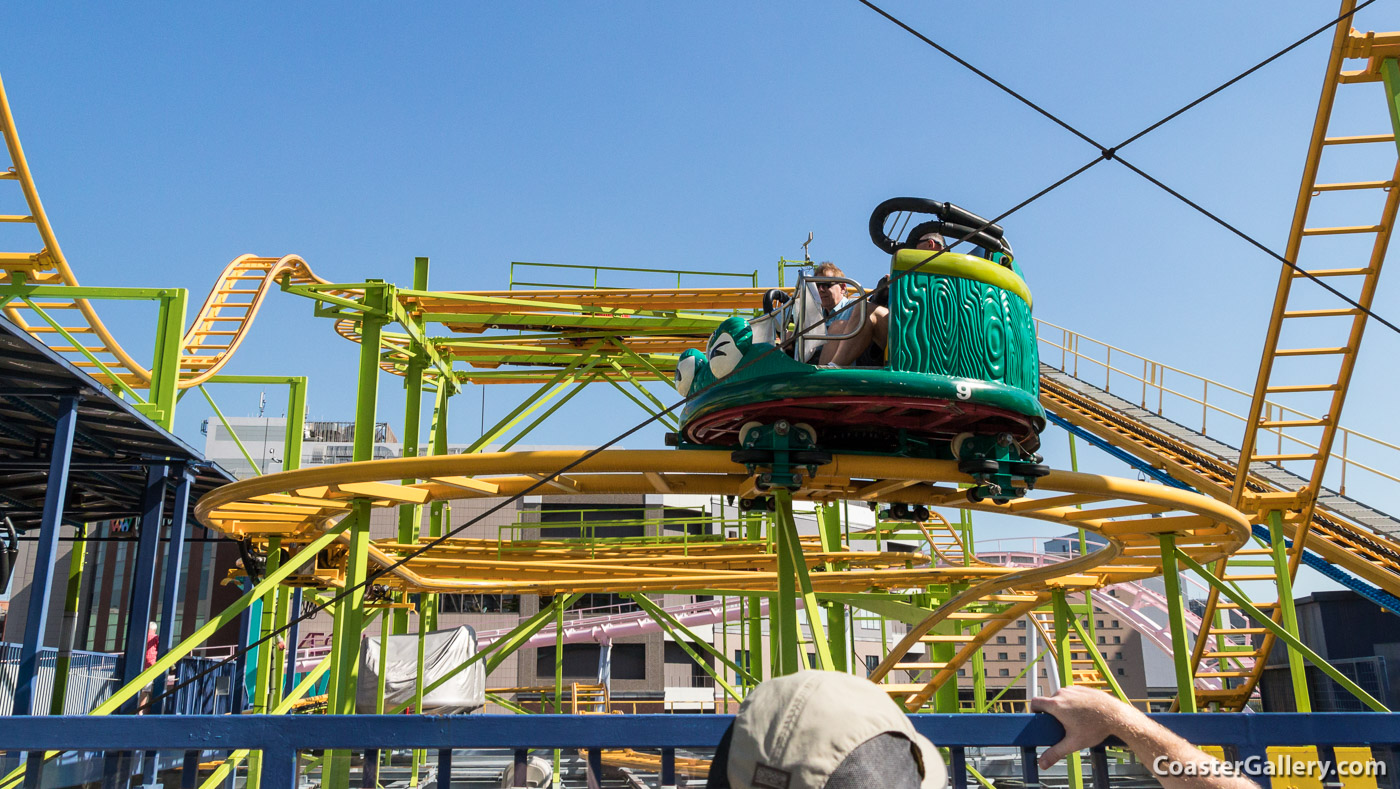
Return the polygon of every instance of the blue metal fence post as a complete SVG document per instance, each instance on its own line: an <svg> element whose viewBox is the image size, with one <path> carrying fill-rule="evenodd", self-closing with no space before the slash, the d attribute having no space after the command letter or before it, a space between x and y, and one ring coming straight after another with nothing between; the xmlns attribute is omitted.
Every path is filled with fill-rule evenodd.
<svg viewBox="0 0 1400 789"><path fill-rule="evenodd" d="M445 747L439 748L438 757L437 780L436 785L437 789L452 789L452 757L453 749Z"/></svg>
<svg viewBox="0 0 1400 789"><path fill-rule="evenodd" d="M662 789L673 789L677 786L675 764L675 748L663 748L661 752L662 763L660 781Z"/></svg>
<svg viewBox="0 0 1400 789"><path fill-rule="evenodd" d="M601 749L596 747L587 749L586 782L588 789L601 789L602 774L601 753Z"/></svg>
<svg viewBox="0 0 1400 789"><path fill-rule="evenodd" d="M198 779L198 771L200 752L191 750L185 752L182 764L180 789L195 789Z"/></svg>
<svg viewBox="0 0 1400 789"><path fill-rule="evenodd" d="M952 789L967 789L967 773L965 749L960 747L950 748L950 762L948 769Z"/></svg>
<svg viewBox="0 0 1400 789"><path fill-rule="evenodd" d="M34 570L31 582L29 603L14 696L13 715L32 715L37 682L39 653L46 628L60 525L62 521L78 412L79 396L70 395L60 398L43 509L39 541L36 545Z"/></svg>
<svg viewBox="0 0 1400 789"><path fill-rule="evenodd" d="M1040 786L1036 748L1032 746L1024 746L1020 748L1021 754L1022 779L1024 787L1036 787Z"/></svg>
<svg viewBox="0 0 1400 789"><path fill-rule="evenodd" d="M171 468L171 476L178 478L172 512L172 520L166 552L161 598L160 620L157 638L157 659L173 646L175 611L181 579L183 554L190 494L193 478L183 463ZM167 678L162 674L155 682L148 713L173 708L173 699L163 699ZM158 752L147 751L142 762L142 785L148 787L157 786ZM145 636L143 632L143 655ZM142 540L145 534L143 526Z"/></svg>
<svg viewBox="0 0 1400 789"><path fill-rule="evenodd" d="M182 465L174 469L178 481L174 497L169 538L166 550L158 636L158 657L168 652L173 646L176 635L174 627L183 571L183 556L187 533L187 521L193 478L187 467ZM155 681L155 698L159 698L165 691L166 679L163 675ZM162 706L169 708L173 699Z"/></svg>
<svg viewBox="0 0 1400 789"><path fill-rule="evenodd" d="M163 520L167 466L156 465L149 468L141 505L142 511L137 555L133 572L127 617L126 638L122 668L122 685L130 684L144 669L148 629L150 623L156 564ZM122 708L125 714L135 713L140 696L131 698Z"/></svg>

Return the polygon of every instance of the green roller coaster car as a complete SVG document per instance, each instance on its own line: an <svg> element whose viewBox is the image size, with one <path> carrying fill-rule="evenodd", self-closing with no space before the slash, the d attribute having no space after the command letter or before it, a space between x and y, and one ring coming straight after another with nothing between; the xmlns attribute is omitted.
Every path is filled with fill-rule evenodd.
<svg viewBox="0 0 1400 789"><path fill-rule="evenodd" d="M916 198L894 198L879 205L870 219L872 240L892 256L891 275L868 296L888 309L888 340L883 367L822 368L799 360L812 359L824 338L822 316L813 283L824 278L804 274L786 303L751 321L736 317L725 320L711 336L705 352L686 350L676 365L676 388L688 398L675 444L683 448L735 448L735 459L766 472L771 485L796 486L804 466L810 475L836 451L959 460L959 467L976 481L968 496L1006 501L1049 471L1035 454L1046 420L1039 399L1039 364L1031 296L1000 227L951 204ZM932 231L974 246L971 254L914 249L918 239ZM903 213L933 214L935 219L916 225L902 241L887 235L885 227L899 224Z"/></svg>

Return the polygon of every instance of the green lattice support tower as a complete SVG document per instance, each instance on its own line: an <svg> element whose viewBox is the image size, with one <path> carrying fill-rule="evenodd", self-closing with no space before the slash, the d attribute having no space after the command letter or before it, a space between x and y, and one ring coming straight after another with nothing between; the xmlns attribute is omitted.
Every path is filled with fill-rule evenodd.
<svg viewBox="0 0 1400 789"><path fill-rule="evenodd" d="M358 671L358 654L364 623L364 583L368 574L368 546L370 538L371 501L356 497L349 516L348 557L345 584L348 591L336 606L333 642L333 673L327 709L334 714L354 714ZM377 406L381 330L391 316L390 305L394 300L393 287L379 281L368 281L365 286L360 324L361 345L358 371L356 416L352 455L355 463L373 459ZM347 789L349 778L349 753L342 751L329 751L326 756L325 772L327 785L333 789Z"/></svg>

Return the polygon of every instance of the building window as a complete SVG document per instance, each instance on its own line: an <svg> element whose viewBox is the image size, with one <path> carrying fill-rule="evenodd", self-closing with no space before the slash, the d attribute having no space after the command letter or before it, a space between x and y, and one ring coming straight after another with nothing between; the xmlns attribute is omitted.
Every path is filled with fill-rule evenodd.
<svg viewBox="0 0 1400 789"><path fill-rule="evenodd" d="M1003 644L1007 643L1006 636L996 636L996 644Z"/></svg>
<svg viewBox="0 0 1400 789"><path fill-rule="evenodd" d="M1017 629L1023 629L1026 627L1026 623L1024 619L1020 619L1022 620L1017 620L1016 625Z"/></svg>
<svg viewBox="0 0 1400 789"><path fill-rule="evenodd" d="M747 672L751 672L750 662L751 660L751 654L749 650L739 650L735 649L733 659L735 664ZM737 683L744 682L736 672L733 679Z"/></svg>
<svg viewBox="0 0 1400 789"><path fill-rule="evenodd" d="M120 542L117 547L112 577L113 582L110 600L115 601L122 601L125 588L127 557L129 545L127 542ZM118 631L120 620L120 614L124 606L113 603L109 608L104 651L111 651L115 650L120 638Z"/></svg>
<svg viewBox="0 0 1400 789"><path fill-rule="evenodd" d="M103 541L98 543L94 565L95 569L90 593L93 605L90 610L90 629L85 645L93 645L95 649L98 628L97 605L102 591L103 573L108 542ZM108 527L104 524L89 532L90 535L105 536Z"/></svg>
<svg viewBox="0 0 1400 789"><path fill-rule="evenodd" d="M593 680L597 678L599 665L600 648L598 644L565 644L563 656L563 677L578 680L582 679ZM611 678L616 680L631 679L639 680L646 679L646 644L613 644L611 651ZM551 647L536 649L536 677L553 679L555 668L555 649Z"/></svg>
<svg viewBox="0 0 1400 789"><path fill-rule="evenodd" d="M1010 675L1009 669L1002 668L998 670L998 677L1009 677Z"/></svg>
<svg viewBox="0 0 1400 789"><path fill-rule="evenodd" d="M1111 620L1111 627L1115 629L1120 628L1119 620L1113 619L1115 620Z"/></svg>
<svg viewBox="0 0 1400 789"><path fill-rule="evenodd" d="M997 660L1003 661L1008 659L1008 653L1004 652L997 652Z"/></svg>
<svg viewBox="0 0 1400 789"><path fill-rule="evenodd" d="M1113 643L1116 644L1120 644L1121 642L1121 637L1116 635L1114 636L1113 637Z"/></svg>
<svg viewBox="0 0 1400 789"><path fill-rule="evenodd" d="M1107 643L1106 641L1106 637L1101 635L1097 637L1098 643L1098 644L1102 645Z"/></svg>
<svg viewBox="0 0 1400 789"><path fill-rule="evenodd" d="M1019 636L1016 643L1024 645L1026 642L1026 637L1024 636Z"/></svg>
<svg viewBox="0 0 1400 789"><path fill-rule="evenodd" d="M964 669L959 668L957 672L958 677L964 677L965 675L965 669Z"/></svg>
<svg viewBox="0 0 1400 789"><path fill-rule="evenodd" d="M1122 667L1117 669L1117 673L1120 677L1121 676L1125 675L1125 671Z"/></svg>
<svg viewBox="0 0 1400 789"><path fill-rule="evenodd" d="M1097 628L1104 628L1104 620L1098 618L1095 622Z"/></svg>
<svg viewBox="0 0 1400 789"><path fill-rule="evenodd" d="M1026 652L1023 651L1018 653L1018 660L1024 661L1026 658Z"/></svg>
<svg viewBox="0 0 1400 789"><path fill-rule="evenodd" d="M1123 658L1123 653L1120 651L1114 653L1114 659L1117 660L1122 660Z"/></svg>

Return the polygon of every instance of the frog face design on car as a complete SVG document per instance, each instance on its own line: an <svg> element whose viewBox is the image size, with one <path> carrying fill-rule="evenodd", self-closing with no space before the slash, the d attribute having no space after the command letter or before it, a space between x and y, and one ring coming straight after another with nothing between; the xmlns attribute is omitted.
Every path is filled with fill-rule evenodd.
<svg viewBox="0 0 1400 789"><path fill-rule="evenodd" d="M711 336L703 353L694 349L687 349L678 361L675 373L675 387L683 397L704 390L719 380L733 373L752 346L752 330L744 318L736 316L724 320Z"/></svg>
<svg viewBox="0 0 1400 789"><path fill-rule="evenodd" d="M706 353L711 371L716 379L723 379L735 370L743 357L752 348L752 330L745 319L737 316L725 319L712 335L708 343Z"/></svg>
<svg viewBox="0 0 1400 789"><path fill-rule="evenodd" d="M674 384L677 391L682 397L688 396L699 378L701 382L701 388L713 383L713 377L708 370L708 362L704 354L695 349L688 349L683 352L678 361L675 369Z"/></svg>

